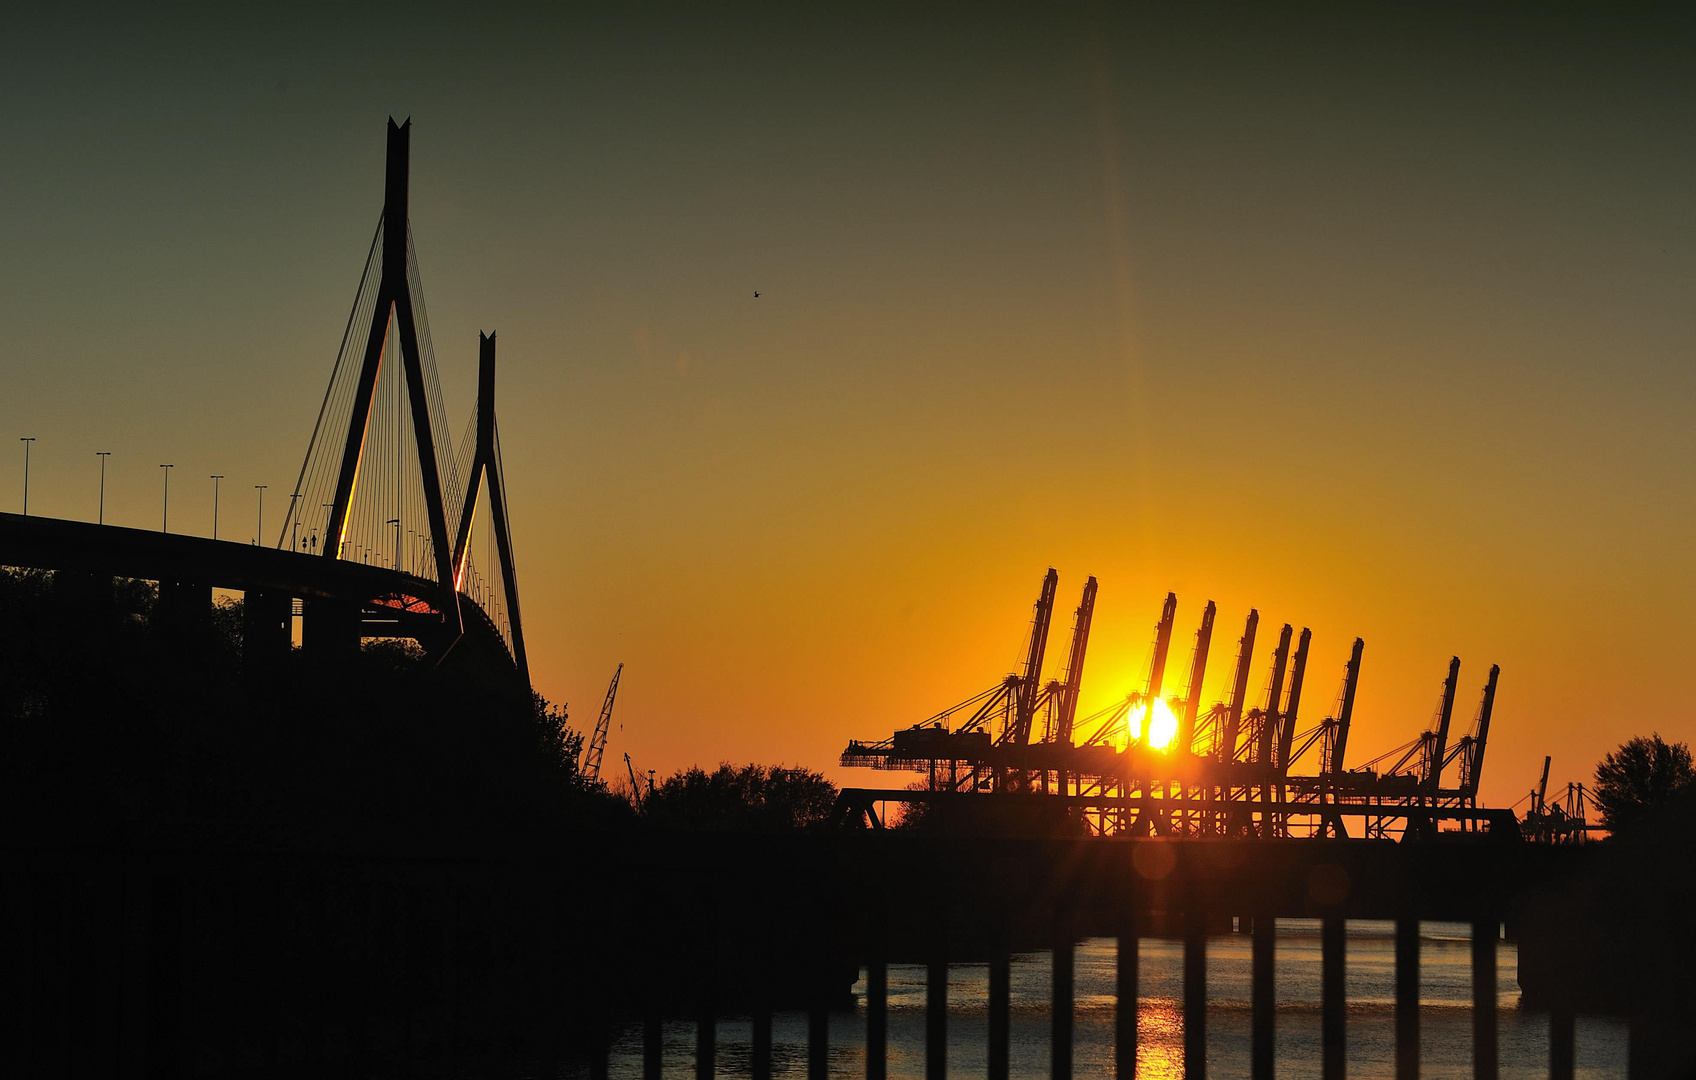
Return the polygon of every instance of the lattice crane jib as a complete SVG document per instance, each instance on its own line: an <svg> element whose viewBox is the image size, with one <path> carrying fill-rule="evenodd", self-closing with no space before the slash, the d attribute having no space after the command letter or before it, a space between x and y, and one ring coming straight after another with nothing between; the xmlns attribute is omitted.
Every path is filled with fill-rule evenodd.
<svg viewBox="0 0 1696 1080"><path fill-rule="evenodd" d="M590 744L585 754L582 774L591 781L598 779L605 747L610 731L610 722L623 666L621 662L617 668L609 686ZM628 754L625 759L628 765Z"/></svg>

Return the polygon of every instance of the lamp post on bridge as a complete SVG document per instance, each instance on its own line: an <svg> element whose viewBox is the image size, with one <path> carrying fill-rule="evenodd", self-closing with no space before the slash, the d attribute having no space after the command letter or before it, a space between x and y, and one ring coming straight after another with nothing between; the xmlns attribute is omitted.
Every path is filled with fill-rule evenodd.
<svg viewBox="0 0 1696 1080"><path fill-rule="evenodd" d="M393 569L400 570L401 566L401 522L398 517L395 519L390 519L387 524L394 525L396 530L396 541L394 563Z"/></svg>
<svg viewBox="0 0 1696 1080"><path fill-rule="evenodd" d="M36 441L36 437L20 437L20 441L24 443L26 452L25 459L23 495L23 507L22 512L25 517L28 513L28 497L29 471L31 444Z"/></svg>
<svg viewBox="0 0 1696 1080"><path fill-rule="evenodd" d="M111 452L95 452L101 460L101 467L97 524L103 525L104 485L104 480L106 469L106 459L111 456Z"/></svg>
<svg viewBox="0 0 1696 1080"><path fill-rule="evenodd" d="M296 502L302 497L298 492L291 495L291 501L289 511L289 517L291 524L291 551L298 551L299 546L298 539L299 518L296 509Z"/></svg>
<svg viewBox="0 0 1696 1080"><path fill-rule="evenodd" d="M258 492L258 521L256 529L256 537L254 542L256 546L262 542L263 526L263 493L268 485L253 485Z"/></svg>
<svg viewBox="0 0 1696 1080"><path fill-rule="evenodd" d="M217 540L218 526L219 490L221 479L224 478L222 474L213 474L208 477L214 480L214 509L212 531L212 539Z"/></svg>
<svg viewBox="0 0 1696 1080"><path fill-rule="evenodd" d="M162 532L168 532L168 491L170 470L174 468L174 464L162 464L158 466L164 471L164 490L162 520Z"/></svg>

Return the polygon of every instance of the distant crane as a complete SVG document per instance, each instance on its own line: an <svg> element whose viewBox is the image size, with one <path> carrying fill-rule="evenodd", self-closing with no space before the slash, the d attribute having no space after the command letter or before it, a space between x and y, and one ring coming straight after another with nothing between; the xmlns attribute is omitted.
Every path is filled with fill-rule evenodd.
<svg viewBox="0 0 1696 1080"><path fill-rule="evenodd" d="M631 785L631 796L634 807L639 813L642 808L642 794L628 752L623 755ZM650 770L649 789L651 795L652 789L652 773Z"/></svg>
<svg viewBox="0 0 1696 1080"><path fill-rule="evenodd" d="M582 774L590 782L598 779L605 747L609 733L610 721L623 664L619 663L611 682L588 749L585 753Z"/></svg>

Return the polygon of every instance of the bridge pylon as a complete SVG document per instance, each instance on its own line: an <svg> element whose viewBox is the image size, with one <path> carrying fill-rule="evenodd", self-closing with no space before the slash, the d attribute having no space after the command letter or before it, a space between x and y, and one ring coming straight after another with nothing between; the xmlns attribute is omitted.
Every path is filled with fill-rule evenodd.
<svg viewBox="0 0 1696 1080"><path fill-rule="evenodd" d="M398 126L391 117L388 123L381 276L357 382L322 554L333 559L342 557L348 521L391 318L397 330L426 507L432 553L441 592L440 607L450 634L464 633L456 586L457 576L434 443L408 270L408 210L410 119ZM513 626L517 640L516 602L513 598ZM514 588L509 574L508 589Z"/></svg>
<svg viewBox="0 0 1696 1080"><path fill-rule="evenodd" d="M499 455L495 408L495 381L496 335L479 333L479 385L476 409L476 444L470 476L466 479L466 488L452 556L453 578L457 590L465 569L468 543L481 489L486 480L489 515L492 520L501 568L514 663L526 686L530 682L522 631L514 561L510 538L503 475Z"/></svg>

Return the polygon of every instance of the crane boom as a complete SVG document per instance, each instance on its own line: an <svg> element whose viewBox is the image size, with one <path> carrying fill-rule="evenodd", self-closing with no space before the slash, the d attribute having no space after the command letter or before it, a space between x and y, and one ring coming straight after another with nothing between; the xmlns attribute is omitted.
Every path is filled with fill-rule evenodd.
<svg viewBox="0 0 1696 1080"><path fill-rule="evenodd" d="M1024 672L1017 691L1015 722L1016 744L1023 746L1029 743L1033 719L1036 710L1040 675L1053 609L1058 577L1056 569L1049 568L1045 576L1041 593L1037 602Z"/></svg>
<svg viewBox="0 0 1696 1080"><path fill-rule="evenodd" d="M620 662L612 679L588 749L585 754L582 773L590 782L598 779L610 727L610 722L623 665Z"/></svg>
<svg viewBox="0 0 1696 1080"><path fill-rule="evenodd" d="M1197 632L1190 676L1186 694L1186 701L1175 747L1183 753L1192 752L1200 697L1210 646L1210 641L1216 613L1216 604L1210 600L1205 607L1201 625Z"/></svg>
<svg viewBox="0 0 1696 1080"><path fill-rule="evenodd" d="M1350 659L1346 665L1342 702L1337 719L1337 726L1332 756L1329 768L1330 775L1340 775L1343 770L1344 757L1357 690L1364 644L1363 639L1357 637L1353 644Z"/></svg>
<svg viewBox="0 0 1696 1080"><path fill-rule="evenodd" d="M1439 787L1458 681L1460 662L1459 657L1452 657L1445 682L1434 748L1430 762L1428 775L1424 778L1429 794L1435 794Z"/></svg>
<svg viewBox="0 0 1696 1080"><path fill-rule="evenodd" d="M1538 813L1543 813L1545 806L1546 793L1552 757L1546 755L1540 782L1536 793L1535 806Z"/></svg>
<svg viewBox="0 0 1696 1080"><path fill-rule="evenodd" d="M632 798L635 808L639 813L642 808L642 796L640 787L629 755L627 751L623 755L631 785ZM652 788L652 780L650 775L649 786L651 794Z"/></svg>
<svg viewBox="0 0 1696 1080"><path fill-rule="evenodd" d="M1244 634L1240 640L1233 681L1232 696L1219 749L1219 759L1226 762L1234 760L1237 746L1258 622L1258 611L1252 608L1247 617Z"/></svg>
<svg viewBox="0 0 1696 1080"><path fill-rule="evenodd" d="M1071 646L1063 686L1063 696L1058 724L1058 740L1065 745L1070 745L1081 685L1088 640L1097 590L1097 580L1092 576L1087 579L1079 607L1076 612Z"/></svg>
<svg viewBox="0 0 1696 1080"><path fill-rule="evenodd" d="M1149 722L1155 700L1159 698L1163 687L1164 673L1176 611L1177 602L1175 593L1169 592L1163 606L1162 615L1156 629L1156 638L1149 679L1143 702L1143 712L1138 740L1146 744Z"/></svg>
<svg viewBox="0 0 1696 1080"><path fill-rule="evenodd" d="M1286 769L1290 766L1290 759L1311 637L1311 630L1305 627L1301 633L1293 662L1288 700L1279 727L1277 756L1275 762L1279 768Z"/></svg>
<svg viewBox="0 0 1696 1080"><path fill-rule="evenodd" d="M1482 697L1473 741L1470 751L1465 787L1465 797L1476 800L1479 785L1496 690L1499 676L1499 665L1492 665Z"/></svg>
<svg viewBox="0 0 1696 1080"><path fill-rule="evenodd" d="M1271 763L1279 708L1281 701L1293 629L1290 624L1284 624L1281 630L1278 644L1274 654L1270 686L1258 736L1256 762L1263 765Z"/></svg>

